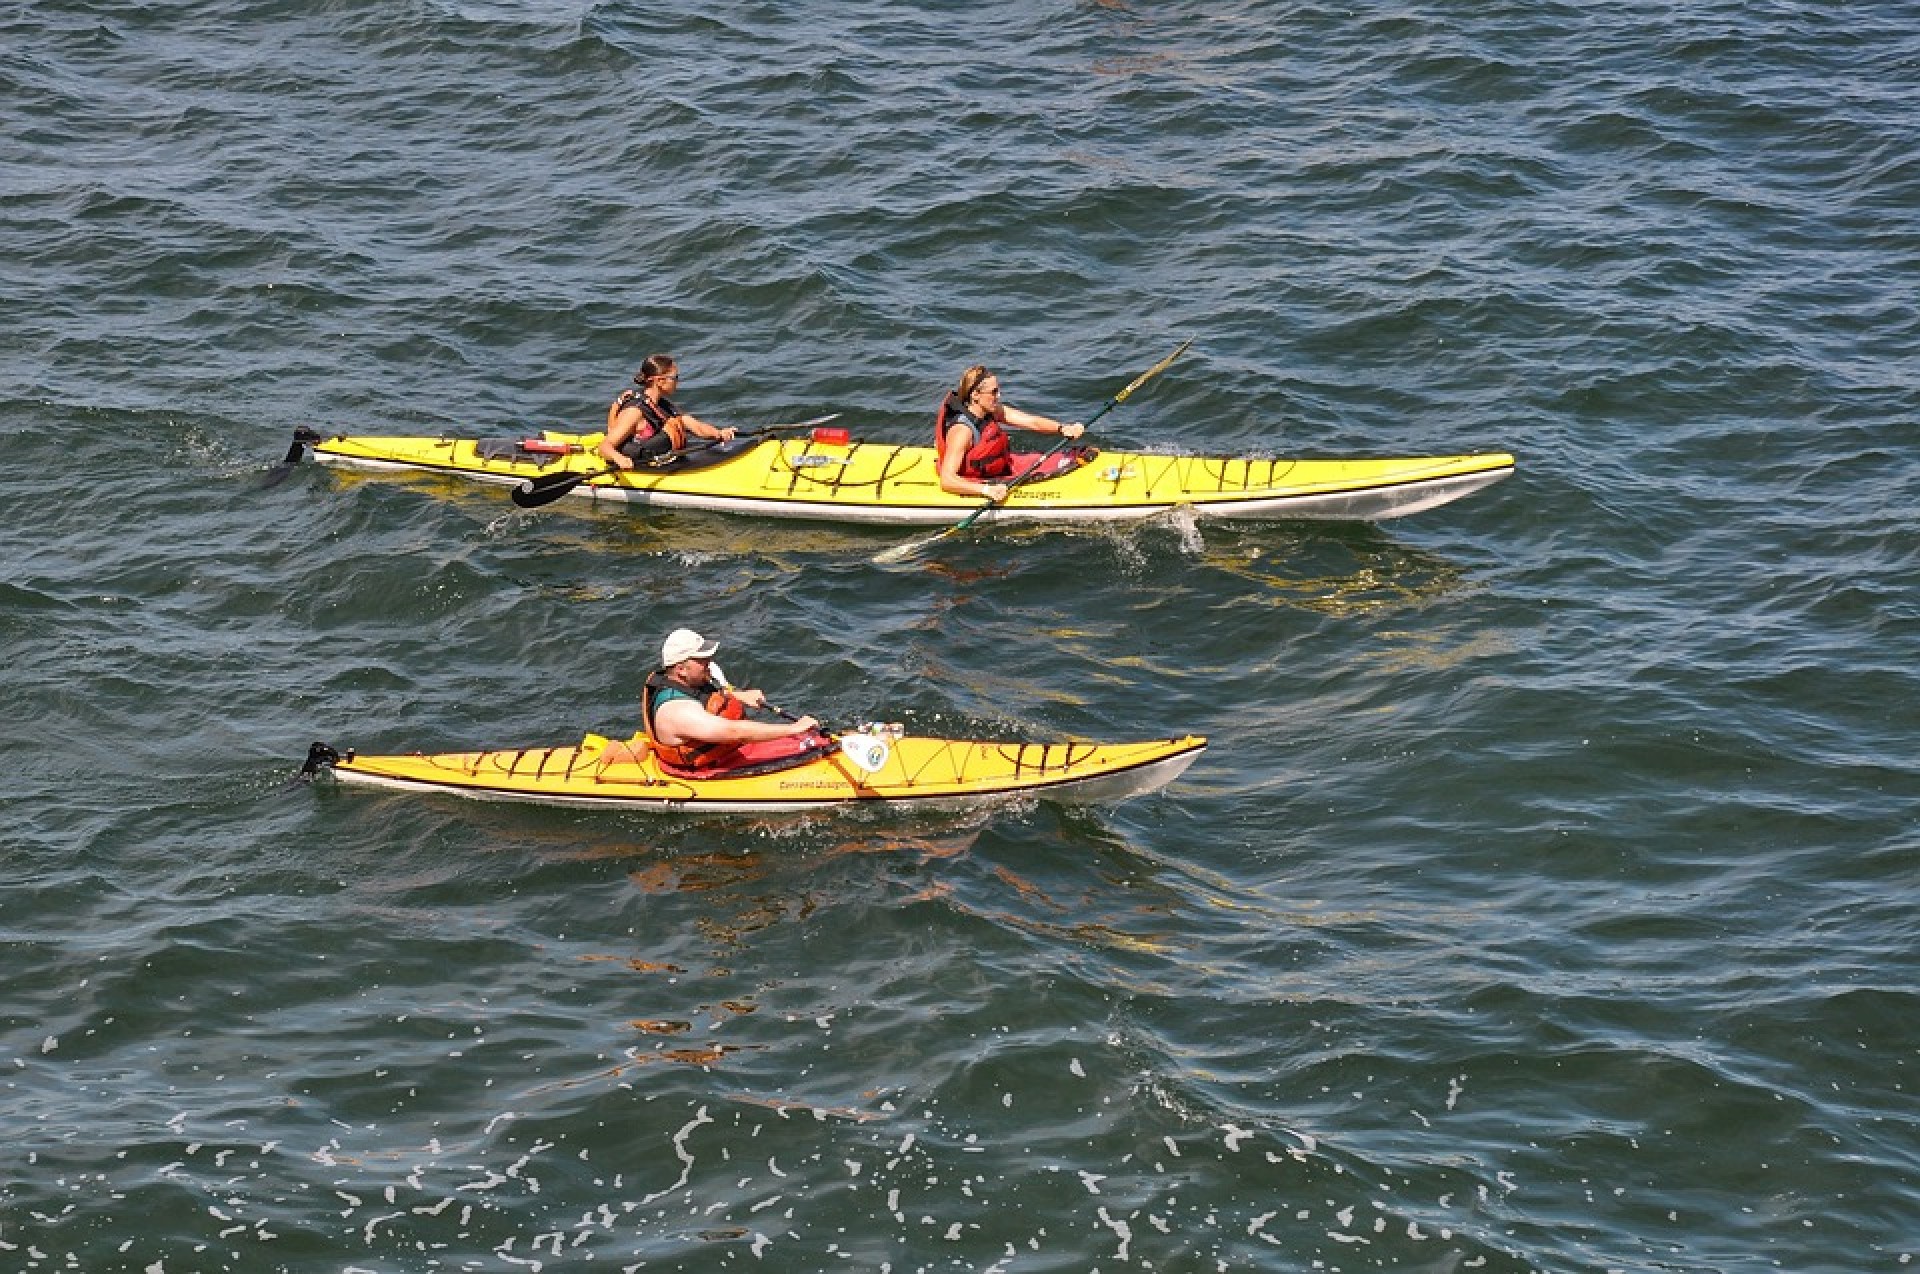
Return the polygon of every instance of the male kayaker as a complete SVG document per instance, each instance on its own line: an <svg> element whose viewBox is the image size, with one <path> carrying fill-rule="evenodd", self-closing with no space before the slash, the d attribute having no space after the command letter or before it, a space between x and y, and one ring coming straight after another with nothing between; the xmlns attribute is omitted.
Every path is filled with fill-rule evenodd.
<svg viewBox="0 0 1920 1274"><path fill-rule="evenodd" d="M1085 431L1080 422L1065 423L1016 408L1001 401L999 379L982 364L966 368L955 390L944 398L936 418L936 441L939 457L938 476L941 489L952 494L979 497L998 503L1006 498L1010 480L1021 476L1039 460L1034 454L1014 455L1005 429L1010 427L1078 439ZM1049 472L1071 468L1080 462L1079 457L1069 454L1051 457Z"/></svg>
<svg viewBox="0 0 1920 1274"><path fill-rule="evenodd" d="M673 630L661 645L661 667L647 678L642 694L643 726L661 760L679 769L696 772L718 772L769 759L755 752L751 745L816 733L819 724L811 715L780 722L746 720L746 709L767 709L763 691L725 686L713 676L711 664L718 645L687 628Z"/></svg>
<svg viewBox="0 0 1920 1274"><path fill-rule="evenodd" d="M640 460L654 460L685 446L688 435L728 441L735 436L735 429L716 427L679 410L667 393L678 388L679 372L675 360L666 354L650 354L634 377L635 387L625 390L610 404L604 436L595 452L612 467L628 471Z"/></svg>

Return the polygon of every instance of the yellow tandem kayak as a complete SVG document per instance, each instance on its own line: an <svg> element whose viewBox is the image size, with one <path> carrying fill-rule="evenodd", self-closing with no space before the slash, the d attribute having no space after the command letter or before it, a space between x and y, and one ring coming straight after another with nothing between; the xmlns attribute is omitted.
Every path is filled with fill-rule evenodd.
<svg viewBox="0 0 1920 1274"><path fill-rule="evenodd" d="M774 813L868 803L947 809L1027 795L1072 805L1116 802L1161 789L1182 774L1207 745L1199 736L1114 744L1082 742L1010 743L907 737L887 740L886 746L859 763L840 751L817 756L776 772L692 779L667 774L643 746L625 747L589 734L580 745L437 754L361 755L314 743L302 773L311 776L329 770L339 782L498 801L681 814Z"/></svg>
<svg viewBox="0 0 1920 1274"><path fill-rule="evenodd" d="M320 463L362 469L440 474L520 487L521 493L579 475L568 495L649 507L898 526L947 526L982 507L978 497L949 495L939 488L934 448L854 439L843 429L818 429L799 437L743 436L725 444L697 444L662 467L609 474L594 450L602 435L546 432L534 437L477 439L321 434L305 429L297 432L290 460L307 448ZM1397 458L1313 459L1229 459L1100 450L1078 467L1016 486L1005 503L984 513L979 521L1069 523L1138 520L1185 507L1206 518L1381 520L1429 510L1498 482L1514 472L1515 458L1507 452Z"/></svg>

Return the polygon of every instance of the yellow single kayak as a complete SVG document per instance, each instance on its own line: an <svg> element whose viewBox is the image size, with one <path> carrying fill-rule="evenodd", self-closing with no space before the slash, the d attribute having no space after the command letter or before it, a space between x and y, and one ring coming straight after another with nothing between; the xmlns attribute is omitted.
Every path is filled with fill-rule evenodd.
<svg viewBox="0 0 1920 1274"><path fill-rule="evenodd" d="M1200 736L1115 744L1081 742L1011 743L908 737L850 737L863 746L815 755L773 772L698 778L678 777L664 770L640 739L615 742L588 734L579 745L440 754L362 755L315 743L302 773L310 777L327 771L343 783L498 801L681 814L773 813L872 803L944 810L1025 795L1071 805L1111 803L1159 790L1181 775L1207 745Z"/></svg>
<svg viewBox="0 0 1920 1274"><path fill-rule="evenodd" d="M603 435L544 432L537 436L475 439L321 434L305 428L296 433L289 461L308 448L321 463L362 469L449 475L518 487L514 499L530 508L564 494L649 507L897 526L949 526L982 507L980 499L941 491L934 448L854 439L843 429L814 429L800 436L774 437L765 429L722 444L698 443L663 465L610 474L594 450ZM1378 520L1403 516L1445 504L1504 479L1514 471L1515 457L1505 453L1373 459L1228 459L1099 450L1077 468L1016 485L1005 503L982 514L980 522L1080 523L1137 520L1184 508L1206 518Z"/></svg>

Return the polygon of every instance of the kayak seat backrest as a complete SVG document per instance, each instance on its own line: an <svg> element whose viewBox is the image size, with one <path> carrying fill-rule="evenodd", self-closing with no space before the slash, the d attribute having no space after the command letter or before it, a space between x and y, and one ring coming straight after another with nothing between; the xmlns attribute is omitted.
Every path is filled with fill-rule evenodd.
<svg viewBox="0 0 1920 1274"><path fill-rule="evenodd" d="M625 740L605 740L591 735L583 744L583 751L597 743L594 776L597 782L628 782L641 781L651 776L641 768L652 753L652 743L642 731Z"/></svg>

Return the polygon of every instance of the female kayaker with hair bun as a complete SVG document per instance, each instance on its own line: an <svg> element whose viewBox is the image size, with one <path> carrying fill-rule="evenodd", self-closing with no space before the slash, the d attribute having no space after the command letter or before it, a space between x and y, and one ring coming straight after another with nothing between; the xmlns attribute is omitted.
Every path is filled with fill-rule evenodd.
<svg viewBox="0 0 1920 1274"><path fill-rule="evenodd" d="M1005 429L1010 427L1078 439L1085 431L1080 423L1064 423L1007 405L1001 400L999 379L983 365L973 365L963 373L955 390L947 395L939 407L936 423L936 445L939 457L938 476L941 489L951 494L983 498L996 503L1005 500L1011 480L1020 479L1039 459L1034 455L1014 455ZM1060 455L1048 467L1056 472L1080 463L1075 455Z"/></svg>
<svg viewBox="0 0 1920 1274"><path fill-rule="evenodd" d="M735 436L735 429L716 427L679 410L668 395L668 389L677 389L679 373L675 359L665 354L650 354L634 377L635 387L624 391L610 404L604 436L595 452L612 467L628 471L639 459L654 460L685 446L688 435L728 441Z"/></svg>

